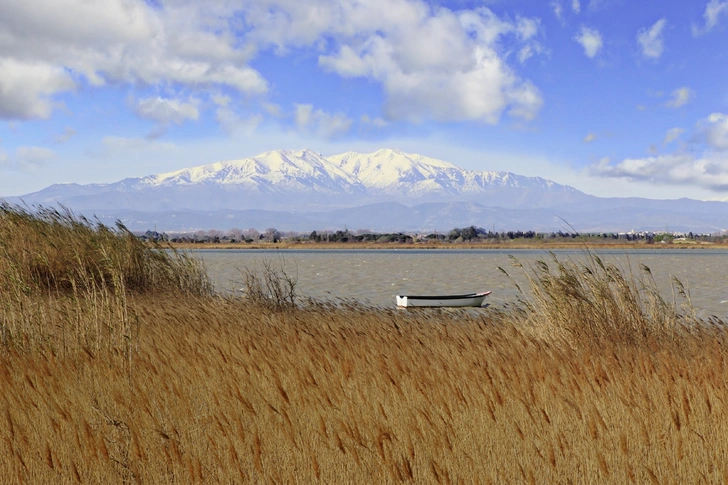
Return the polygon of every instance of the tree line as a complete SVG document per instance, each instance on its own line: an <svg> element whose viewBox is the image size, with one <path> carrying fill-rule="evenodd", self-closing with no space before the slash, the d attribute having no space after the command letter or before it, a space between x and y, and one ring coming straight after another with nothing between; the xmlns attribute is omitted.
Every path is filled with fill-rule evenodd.
<svg viewBox="0 0 728 485"><path fill-rule="evenodd" d="M512 240L564 240L580 238L607 240L643 241L652 242L669 242L680 238L716 242L725 241L728 237L724 235L669 232L585 232L563 231L539 232L532 230L493 231L472 225L465 227L456 227L446 232L415 233L407 232L376 232L368 230L315 230L309 233L280 231L274 227L262 231L252 228L245 230L235 228L226 231L218 230L197 231L186 233L161 233L151 230L139 235L141 239L177 243L276 243L282 241L320 243L374 243L446 242L450 243L487 241L494 242Z"/></svg>

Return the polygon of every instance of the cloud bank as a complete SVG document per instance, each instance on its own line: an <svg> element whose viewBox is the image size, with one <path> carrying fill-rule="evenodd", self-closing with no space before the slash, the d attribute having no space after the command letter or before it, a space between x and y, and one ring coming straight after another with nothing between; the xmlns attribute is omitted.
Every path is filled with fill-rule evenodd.
<svg viewBox="0 0 728 485"><path fill-rule="evenodd" d="M229 96L266 102L270 89L269 81L250 64L261 52L271 51L283 56L305 49L317 55L320 68L343 77L363 77L381 85L385 97L383 112L389 120L476 120L496 124L504 114L524 120L534 119L542 104L541 93L533 83L520 77L507 60L507 53L516 52L521 63L543 50L538 40L539 21L527 18L502 19L485 7L456 11L431 5L424 0L309 0L210 1L176 0L108 0L100 3L83 0L39 0L32 2L0 1L0 120L48 119L64 93L114 84L140 90L151 87L164 94L159 99L145 99L132 108L139 116L165 124L196 120L203 105L193 106L185 98L210 99L210 92L224 92ZM163 93L175 93L176 101Z"/></svg>
<svg viewBox="0 0 728 485"><path fill-rule="evenodd" d="M669 185L692 185L718 192L728 190L728 115L721 113L714 113L696 123L695 136L704 146L699 150L697 145L691 149L673 153L642 158L627 158L613 165L606 157L588 169L589 174L600 177L619 178ZM663 145L672 142L684 132L679 127L668 130Z"/></svg>

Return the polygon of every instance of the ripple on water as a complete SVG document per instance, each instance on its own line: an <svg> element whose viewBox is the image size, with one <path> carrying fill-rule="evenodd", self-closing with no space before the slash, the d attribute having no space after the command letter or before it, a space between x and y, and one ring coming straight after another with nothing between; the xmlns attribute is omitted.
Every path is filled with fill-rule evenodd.
<svg viewBox="0 0 728 485"><path fill-rule="evenodd" d="M315 298L351 298L368 302L377 306L394 306L395 294L443 294L493 290L489 303L497 307L515 299L518 293L513 281L497 269L502 266L516 281L524 282L522 271L512 266L509 254L515 255L526 267L539 259L548 261L550 257L545 251L529 250L504 251L500 250L317 250L308 251L207 250L194 252L204 260L209 273L217 287L223 291L240 287L243 279L241 274L245 267L254 268L264 260L270 261L276 266L282 266L286 272L297 277L299 294ZM674 277L685 285L700 317L714 316L728 318L728 306L726 278L728 274L728 250L633 250L597 252L601 257L617 264L625 271L639 272L641 263L648 266L665 299L678 298L672 284ZM584 256L581 251L554 251L560 259L583 260Z"/></svg>

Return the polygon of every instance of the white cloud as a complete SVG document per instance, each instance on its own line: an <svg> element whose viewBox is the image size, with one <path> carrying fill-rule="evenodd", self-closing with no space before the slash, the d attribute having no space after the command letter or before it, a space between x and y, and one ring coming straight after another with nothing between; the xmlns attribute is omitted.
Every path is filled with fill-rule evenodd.
<svg viewBox="0 0 728 485"><path fill-rule="evenodd" d="M220 94L213 94L211 97L212 103L219 107L226 107L230 104L232 100L229 96Z"/></svg>
<svg viewBox="0 0 728 485"><path fill-rule="evenodd" d="M664 46L664 42L662 32L666 24L666 19L662 18L657 21L648 29L643 29L638 32L637 39L643 56L654 59L658 59L662 54Z"/></svg>
<svg viewBox="0 0 728 485"><path fill-rule="evenodd" d="M581 10L580 0L572 0L571 5L574 12L574 13L579 14Z"/></svg>
<svg viewBox="0 0 728 485"><path fill-rule="evenodd" d="M603 177L622 178L634 181L646 181L654 183L672 185L692 185L716 191L723 191L728 190L728 155L712 153L698 157L691 154L673 154L649 157L638 159L626 159L616 164L610 164L608 160L602 161L590 168L590 174Z"/></svg>
<svg viewBox="0 0 728 485"><path fill-rule="evenodd" d="M712 113L707 119L701 120L698 124L699 130L705 134L706 140L710 147L719 150L728 150L728 115L721 113Z"/></svg>
<svg viewBox="0 0 728 485"><path fill-rule="evenodd" d="M707 5L703 16L705 21L705 25L702 29L694 25L692 27L692 33L696 36L711 31L717 24L719 19L723 14L728 13L728 0L711 0Z"/></svg>
<svg viewBox="0 0 728 485"><path fill-rule="evenodd" d="M233 110L227 107L219 107L216 112L216 119L223 129L230 134L246 136L252 135L263 120L263 116L259 114L253 114L246 117L243 117Z"/></svg>
<svg viewBox="0 0 728 485"><path fill-rule="evenodd" d="M36 0L32 2L0 1L0 101L0 118L13 119L49 118L54 106L53 98L60 93L73 89L82 82L101 87L108 82L147 85L177 83L194 90L212 85L227 86L246 95L263 94L267 89L267 84L260 74L245 63L255 52L248 43L239 42L228 21L235 9L223 3L216 4L179 1L163 1L158 9L141 0L109 0L102 2L90 2L86 0Z"/></svg>
<svg viewBox="0 0 728 485"><path fill-rule="evenodd" d="M485 7L457 11L431 5L427 0L273 0L243 1L213 0L202 2L191 0L108 0L102 3L85 0L35 0L31 2L0 0L0 118L13 119L49 118L60 93L87 85L124 84L132 86L172 87L177 92L204 99L220 88L228 97L257 97L268 92L268 82L249 63L259 52L272 49L282 55L297 49L314 49L320 53L320 66L339 75L366 77L381 84L386 97L385 112L392 119L482 120L493 123L505 112L531 119L541 104L539 92L532 83L521 79L507 62L508 53L514 52L521 62L544 50L535 39L539 32L539 20L528 18L502 19ZM188 120L192 114L176 113Z"/></svg>
<svg viewBox="0 0 728 485"><path fill-rule="evenodd" d="M76 84L70 75L61 68L46 62L21 60L5 57L0 54L0 106L0 119L44 119L49 118L53 109L52 96L65 91L73 90ZM2 32L2 26L0 22L0 32Z"/></svg>
<svg viewBox="0 0 728 485"><path fill-rule="evenodd" d="M338 53L320 55L319 63L325 69L347 77L366 77L382 83L386 97L384 112L389 119L403 119L414 121L433 119L442 121L479 120L496 124L504 111L531 120L542 103L539 91L530 82L519 79L499 53L499 43L505 35L515 35L517 42L530 41L538 30L537 22L521 18L514 24L503 21L486 8L471 11L453 12L442 8L431 15L417 2L395 1L395 5L408 5L412 10L400 15L400 21L390 26L387 22L371 25L357 37L342 38Z"/></svg>
<svg viewBox="0 0 728 485"><path fill-rule="evenodd" d="M262 106L266 113L276 118L280 118L284 117L282 109L280 105L273 103L262 103Z"/></svg>
<svg viewBox="0 0 728 485"><path fill-rule="evenodd" d="M595 140L597 139L597 135L593 133L589 132L583 139L583 143L590 143Z"/></svg>
<svg viewBox="0 0 728 485"><path fill-rule="evenodd" d="M377 128L382 128L388 125L387 121L379 117L371 118L368 114L363 114L360 118L360 122L365 125L369 125L373 126Z"/></svg>
<svg viewBox="0 0 728 485"><path fill-rule="evenodd" d="M296 104L294 117L297 127L305 132L312 132L326 139L336 138L348 132L353 121L341 113L333 114L325 112L320 109L314 110L312 105L308 104Z"/></svg>
<svg viewBox="0 0 728 485"><path fill-rule="evenodd" d="M689 102L693 95L692 90L687 87L682 87L674 90L671 94L672 98L666 103L666 106L672 108L677 108L683 106Z"/></svg>
<svg viewBox="0 0 728 485"><path fill-rule="evenodd" d="M672 128L668 130L665 136L662 144L664 146L678 139L682 133L686 132L684 129L677 127L676 128Z"/></svg>
<svg viewBox="0 0 728 485"><path fill-rule="evenodd" d="M641 158L627 158L613 165L608 158L603 159L589 168L589 174L601 177L619 178L635 181L644 181L657 184L693 186L714 191L728 191L728 115L721 113L714 113L696 123L696 132L704 137L708 147L701 152L695 145L689 150L679 150L675 153ZM677 139L685 131L680 128L672 128L666 133L663 146Z"/></svg>
<svg viewBox="0 0 728 485"><path fill-rule="evenodd" d="M525 41L529 40L537 35L539 31L540 27L540 21L537 19L533 19L522 17L518 17L516 25L516 31L517 35L520 40Z"/></svg>
<svg viewBox="0 0 728 485"><path fill-rule="evenodd" d="M60 144L64 143L70 139L77 134L76 130L70 127L66 127L62 133L54 137L54 139L55 143Z"/></svg>
<svg viewBox="0 0 728 485"><path fill-rule="evenodd" d="M134 111L141 118L151 120L163 125L172 123L181 124L186 120L197 120L199 116L198 103L196 100L191 100L187 103L177 99L165 98L159 97L142 99L135 102Z"/></svg>
<svg viewBox="0 0 728 485"><path fill-rule="evenodd" d="M16 161L18 166L21 170L28 171L36 170L42 167L56 156L55 152L47 148L32 146L21 146L16 149Z"/></svg>
<svg viewBox="0 0 728 485"><path fill-rule="evenodd" d="M558 1L554 1L550 3L550 5L554 13L554 14L559 21L563 23L563 10L561 5Z"/></svg>
<svg viewBox="0 0 728 485"><path fill-rule="evenodd" d="M602 47L603 43L600 33L595 29L594 29L583 26L579 32L574 38L583 48L586 56L590 58L594 58Z"/></svg>

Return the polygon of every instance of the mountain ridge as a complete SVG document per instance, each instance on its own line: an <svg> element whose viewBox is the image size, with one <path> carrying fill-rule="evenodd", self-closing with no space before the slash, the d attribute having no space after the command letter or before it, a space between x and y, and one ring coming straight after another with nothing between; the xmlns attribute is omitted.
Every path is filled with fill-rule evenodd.
<svg viewBox="0 0 728 485"><path fill-rule="evenodd" d="M200 213L231 211L243 218L230 217L230 227L245 226L243 211L267 211L272 220L267 226L272 227L279 220L292 227L296 218L324 225L350 216L349 227L355 227L360 222L375 230L377 218L371 211L376 204L389 202L431 211L431 215L420 213L412 219L432 229L448 229L447 224L483 222L475 225L490 226L496 210L500 224L507 225L503 215L508 213L513 226L506 229L562 228L562 222L552 221L553 215L566 214L595 228L614 230L672 226L675 220L691 230L728 228L728 203L690 200L656 200L637 198L601 198L586 194L573 187L539 177L526 177L509 172L468 170L446 161L392 149L384 149L364 154L351 151L328 157L310 150L272 150L252 157L217 162L144 177L128 178L109 184L55 184L37 192L6 199L10 202L43 205L62 204L80 213L101 216L114 214L123 220L148 220L147 216L130 218L123 214L175 214L176 221L170 229L189 228L184 215L200 223ZM402 228L412 226L402 210L397 207ZM379 219L387 219L389 230L396 220L383 213ZM695 214L692 218L700 224L692 224L686 214ZM452 204L435 208L426 204ZM603 219L605 224L600 225L596 217Z"/></svg>

